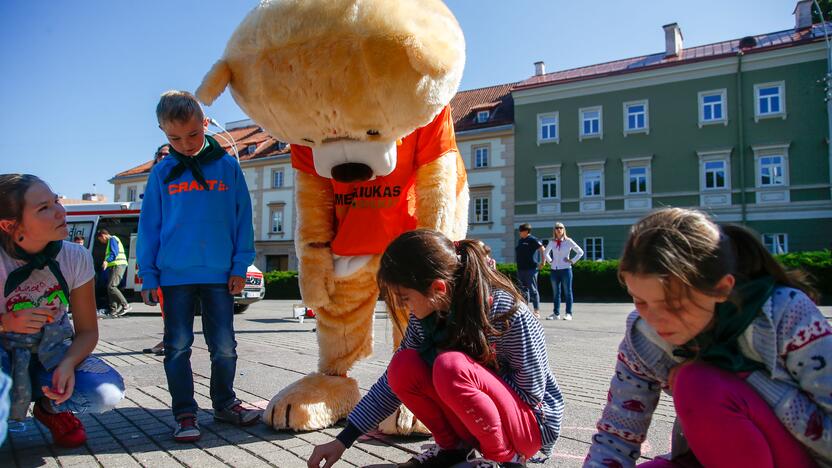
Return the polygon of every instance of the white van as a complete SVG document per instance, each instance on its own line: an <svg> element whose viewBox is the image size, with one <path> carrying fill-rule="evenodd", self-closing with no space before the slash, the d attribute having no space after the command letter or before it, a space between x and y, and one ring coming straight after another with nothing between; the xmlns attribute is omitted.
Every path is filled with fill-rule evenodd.
<svg viewBox="0 0 832 468"><path fill-rule="evenodd" d="M136 247L139 215L141 208L141 202L127 202L123 203L95 203L72 205L66 205L68 234L67 240L72 241L78 235L84 237L85 246L92 253L96 269L103 261L106 246L95 242L95 234L99 228L106 228L111 234L119 237L127 251L128 264L124 282L124 292L128 300L140 301L141 279L138 275L139 266L136 261ZM234 313L241 313L247 309L249 305L262 299L265 295L265 286L262 272L252 264L246 272L246 284L242 293L234 297Z"/></svg>

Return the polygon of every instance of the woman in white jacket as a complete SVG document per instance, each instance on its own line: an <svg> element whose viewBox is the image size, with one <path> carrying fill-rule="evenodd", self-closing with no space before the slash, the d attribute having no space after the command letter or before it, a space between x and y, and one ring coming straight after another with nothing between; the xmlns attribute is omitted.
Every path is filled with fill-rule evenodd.
<svg viewBox="0 0 832 468"><path fill-rule="evenodd" d="M560 312L561 290L562 287L564 301L566 305L564 320L572 320L572 307L573 303L572 284L573 275L571 266L583 256L584 252L572 239L567 237L565 226L561 223L555 223L553 238L545 249L544 258L551 266L551 274L550 278L554 295L554 310L552 315L546 317L547 320L561 320Z"/></svg>

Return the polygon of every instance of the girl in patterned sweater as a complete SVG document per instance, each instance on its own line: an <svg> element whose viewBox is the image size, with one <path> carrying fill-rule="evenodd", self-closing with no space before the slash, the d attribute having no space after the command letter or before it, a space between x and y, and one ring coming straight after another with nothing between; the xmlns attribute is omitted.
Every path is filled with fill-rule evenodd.
<svg viewBox="0 0 832 468"><path fill-rule="evenodd" d="M626 467L636 463L662 389L672 395L681 434L675 434L671 457L649 461L649 466L766 467L803 467L832 464L832 372L832 328L810 298L815 293L800 273L784 271L754 234L739 226L717 225L702 213L673 207L652 213L634 225L624 248L618 274L635 301L636 310L629 316L624 339L619 348L615 375L585 466Z"/></svg>
<svg viewBox="0 0 832 468"><path fill-rule="evenodd" d="M399 467L448 467L465 460L473 449L478 449L485 457L477 463L509 467L525 466L525 461L539 450L549 454L558 435L563 411L563 400L557 383L549 368L543 329L528 309L519 293L508 279L488 266L486 253L480 241L466 240L454 243L436 231L416 230L401 235L388 246L381 260L378 281L390 310L410 310L410 320L400 347L385 372L349 415L347 426L334 441L316 447L309 460L308 467L319 467L322 460L330 467L361 434L372 430L403 403L431 430L437 444Z"/></svg>

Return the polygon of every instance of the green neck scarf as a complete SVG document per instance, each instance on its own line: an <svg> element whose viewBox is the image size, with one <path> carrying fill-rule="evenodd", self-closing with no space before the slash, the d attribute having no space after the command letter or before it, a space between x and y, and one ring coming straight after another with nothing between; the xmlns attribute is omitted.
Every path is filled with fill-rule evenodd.
<svg viewBox="0 0 832 468"><path fill-rule="evenodd" d="M733 372L746 372L763 369L763 364L748 358L741 353L738 340L758 315L763 305L773 292L775 285L774 279L769 276L740 283L735 286L735 293L740 303L740 307L729 301L717 304L714 319L714 325L702 332L695 338L673 352L675 356L687 358L695 358L722 369Z"/></svg>
<svg viewBox="0 0 832 468"><path fill-rule="evenodd" d="M191 172L194 178L204 190L208 187L202 168L203 165L220 159L226 154L225 150L221 147L213 137L205 134L206 145L196 156L187 156L177 152L171 145L169 156L173 157L178 163L170 172L164 180L165 185L166 184L178 178L187 170Z"/></svg>
<svg viewBox="0 0 832 468"><path fill-rule="evenodd" d="M19 247L16 247L16 254L18 258L23 259L26 263L9 274L4 287L4 297L8 297L15 289L28 279L32 272L48 267L58 282L68 301L70 296L68 285L60 269L60 266L56 259L63 246L63 242L57 240L48 243L42 251L35 254L30 254Z"/></svg>
<svg viewBox="0 0 832 468"><path fill-rule="evenodd" d="M447 325L451 319L453 312L451 312L445 317L439 317L439 312L434 312L423 319L419 319L423 334L423 340L418 350L419 355L428 366L432 368L434 362L439 353L442 345L447 342L448 334Z"/></svg>

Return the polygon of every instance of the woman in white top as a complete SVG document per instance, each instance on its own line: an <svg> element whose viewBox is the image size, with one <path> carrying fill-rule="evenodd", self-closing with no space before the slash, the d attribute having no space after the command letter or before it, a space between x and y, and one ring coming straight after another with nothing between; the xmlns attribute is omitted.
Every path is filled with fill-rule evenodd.
<svg viewBox="0 0 832 468"><path fill-rule="evenodd" d="M553 238L545 249L544 258L551 266L551 274L550 278L554 295L554 310L552 315L546 317L547 320L561 320L560 312L561 288L563 288L563 295L566 305L565 320L572 320L572 307L573 303L572 284L572 270L571 266L583 256L584 252L572 239L567 237L565 226L561 223L555 223ZM574 251L575 256L571 256Z"/></svg>

